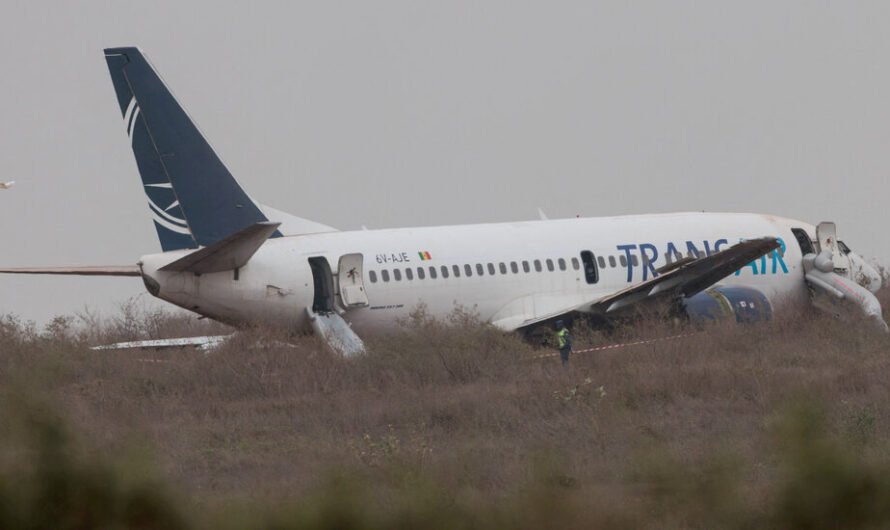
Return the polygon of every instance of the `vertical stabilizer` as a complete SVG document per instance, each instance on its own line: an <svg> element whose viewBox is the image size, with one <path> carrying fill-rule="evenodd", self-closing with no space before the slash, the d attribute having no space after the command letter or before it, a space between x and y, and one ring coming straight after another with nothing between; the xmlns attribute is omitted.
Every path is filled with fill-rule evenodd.
<svg viewBox="0 0 890 530"><path fill-rule="evenodd" d="M126 129L134 154L163 251L208 246L253 224L269 221L239 185L140 50L134 47L105 49L105 55ZM272 237L281 235L277 231Z"/></svg>

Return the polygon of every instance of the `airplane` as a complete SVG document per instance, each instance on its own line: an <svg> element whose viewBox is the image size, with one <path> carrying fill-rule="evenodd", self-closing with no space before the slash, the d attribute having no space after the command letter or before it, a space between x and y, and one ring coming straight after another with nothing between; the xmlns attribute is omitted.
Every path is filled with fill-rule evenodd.
<svg viewBox="0 0 890 530"><path fill-rule="evenodd" d="M15 181L10 181L8 182L0 182L0 190L3 190L12 188L15 183Z"/></svg>
<svg viewBox="0 0 890 530"><path fill-rule="evenodd" d="M395 327L422 303L430 317L444 317L459 307L473 310L481 320L503 330L534 336L561 319L570 323L581 318L600 326L655 310L697 322L725 319L748 322L771 319L775 312L808 304L840 314L859 313L887 331L875 293L883 281L877 270L837 238L835 223L810 223L764 214L694 212L590 218L549 219L539 210L540 220L484 224L344 231L282 212L254 201L237 182L138 47L106 48L107 66L162 251L146 255L130 266L51 267L0 269L2 273L59 274L140 277L151 295L201 315L237 327L260 323L317 333L335 350L349 356L363 351L364 334ZM218 336L186 341L193 345L219 342Z"/></svg>

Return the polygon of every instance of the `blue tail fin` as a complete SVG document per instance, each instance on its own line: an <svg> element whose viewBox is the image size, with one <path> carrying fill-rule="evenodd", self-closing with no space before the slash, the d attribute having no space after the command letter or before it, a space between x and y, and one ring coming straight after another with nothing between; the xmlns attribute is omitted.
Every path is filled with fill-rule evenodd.
<svg viewBox="0 0 890 530"><path fill-rule="evenodd" d="M161 244L163 251L193 248L210 245L255 223L268 221L258 206L249 198L230 173L139 49L131 47L105 49L106 60Z"/></svg>

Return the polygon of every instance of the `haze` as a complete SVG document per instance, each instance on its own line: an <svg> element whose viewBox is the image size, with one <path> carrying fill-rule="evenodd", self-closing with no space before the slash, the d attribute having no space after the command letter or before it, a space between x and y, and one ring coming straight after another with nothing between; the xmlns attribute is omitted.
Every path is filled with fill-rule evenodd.
<svg viewBox="0 0 890 530"><path fill-rule="evenodd" d="M692 210L765 212L816 222L834 219L842 239L866 257L890 261L890 244L886 235L890 128L888 3L744 2L614 2L538 3L420 2L278 3L158 2L135 4L110 2L4 3L0 6L0 181L17 180L15 188L0 192L0 260L4 266L129 264L159 248L102 54L104 47L137 45L145 51L245 189L260 202L342 229L374 228L534 219L539 205L551 218ZM105 313L144 290L139 279L23 277L0 277L0 314L12 313L39 322L88 307Z"/></svg>

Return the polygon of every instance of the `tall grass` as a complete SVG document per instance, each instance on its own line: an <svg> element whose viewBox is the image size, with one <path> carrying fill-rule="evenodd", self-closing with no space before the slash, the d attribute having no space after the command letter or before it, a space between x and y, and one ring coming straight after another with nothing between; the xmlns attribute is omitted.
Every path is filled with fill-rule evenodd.
<svg viewBox="0 0 890 530"><path fill-rule="evenodd" d="M447 320L432 319L420 308L398 333L367 338L368 354L343 360L312 337L293 337L280 330L250 329L212 352L95 352L87 348L97 342L219 331L188 317L144 313L127 306L116 318L60 317L42 329L8 315L0 320L0 527L463 528L762 528L865 528L889 526L890 342L866 325L804 313L753 326L717 325L678 339L575 355L567 369L546 351L478 322L470 312L457 311ZM651 319L607 334L578 329L576 347L679 333L673 326Z"/></svg>

